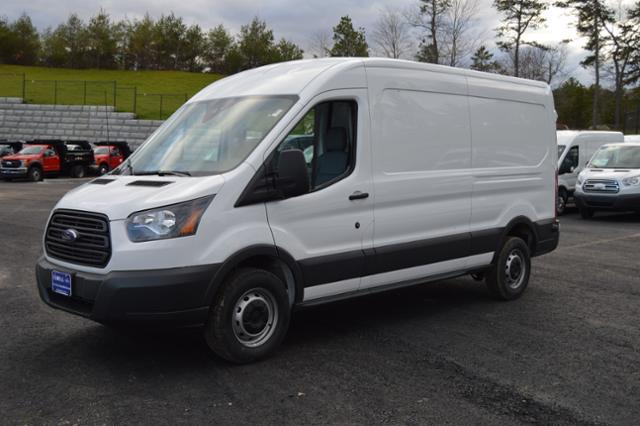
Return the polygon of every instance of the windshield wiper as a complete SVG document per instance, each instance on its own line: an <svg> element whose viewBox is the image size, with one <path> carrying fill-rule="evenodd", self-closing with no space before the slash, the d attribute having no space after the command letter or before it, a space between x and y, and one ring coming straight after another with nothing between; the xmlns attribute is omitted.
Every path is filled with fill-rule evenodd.
<svg viewBox="0 0 640 426"><path fill-rule="evenodd" d="M134 173L134 175L148 175L169 176L191 176L191 173L186 171L170 170L159 170L155 171L142 171Z"/></svg>

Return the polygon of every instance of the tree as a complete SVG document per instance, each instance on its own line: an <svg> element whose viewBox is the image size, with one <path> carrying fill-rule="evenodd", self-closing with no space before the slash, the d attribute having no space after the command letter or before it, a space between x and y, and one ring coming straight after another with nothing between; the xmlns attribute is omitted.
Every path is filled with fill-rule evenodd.
<svg viewBox="0 0 640 426"><path fill-rule="evenodd" d="M413 26L421 29L426 32L422 38L416 58L419 62L440 63L441 55L439 44L440 39L443 29L444 18L451 5L451 0L420 0L420 4L417 13L410 13L408 18Z"/></svg>
<svg viewBox="0 0 640 426"><path fill-rule="evenodd" d="M527 43L522 39L527 30L539 28L545 21L542 13L549 7L541 0L494 0L494 6L502 15L502 25L497 28L497 34L500 39L498 45L501 49L508 52L513 50L513 66L514 76L518 77L520 74L520 46Z"/></svg>
<svg viewBox="0 0 640 426"><path fill-rule="evenodd" d="M180 69L180 65L181 51L183 47L185 33L187 28L181 17L176 17L173 12L168 16L163 15L156 23L154 27L154 37L156 48L156 52L155 62L157 67L161 69Z"/></svg>
<svg viewBox="0 0 640 426"><path fill-rule="evenodd" d="M595 80L594 85L592 107L592 117L591 124L592 128L596 128L599 121L600 72L602 57L602 44L604 40L603 33L603 22L610 22L611 17L602 0L561 0L556 3L557 6L572 9L578 18L576 28L579 35L586 38L587 42L584 48L592 53L581 62L584 67L594 66L594 74Z"/></svg>
<svg viewBox="0 0 640 426"><path fill-rule="evenodd" d="M340 18L340 22L333 28L333 38L334 44L330 51L330 56L335 57L369 57L368 46L365 35L365 31L362 27L357 30L354 29L352 21L350 17L346 15Z"/></svg>
<svg viewBox="0 0 640 426"><path fill-rule="evenodd" d="M40 38L36 29L27 15L23 13L16 21L12 23L9 29L13 35L12 39L13 47L11 62L15 64L26 65L32 65L36 63L39 57L40 45Z"/></svg>
<svg viewBox="0 0 640 426"><path fill-rule="evenodd" d="M242 69L248 69L258 67L273 62L273 48L274 40L273 31L268 29L265 21L261 21L258 17L254 17L254 19L247 25L242 26L238 39L238 50L243 59Z"/></svg>
<svg viewBox="0 0 640 426"><path fill-rule="evenodd" d="M314 32L313 32L309 39L309 49L313 55L314 58L325 57L329 55L331 50L331 33L327 30L319 30Z"/></svg>
<svg viewBox="0 0 640 426"><path fill-rule="evenodd" d="M283 38L274 48L275 53L274 56L274 61L277 62L285 61L298 60L303 58L304 51L298 46L294 43Z"/></svg>
<svg viewBox="0 0 640 426"><path fill-rule="evenodd" d="M46 66L55 67L64 67L68 60L67 46L64 35L60 29L52 30L51 28L47 28L43 33L41 37L41 60Z"/></svg>
<svg viewBox="0 0 640 426"><path fill-rule="evenodd" d="M88 43L87 38L85 23L79 18L77 14L71 14L65 23L57 28L65 41L66 47L68 53L66 66L73 68L80 68L85 66L85 60L86 48Z"/></svg>
<svg viewBox="0 0 640 426"><path fill-rule="evenodd" d="M473 51L476 45L477 35L477 31L473 34L469 34L474 27L474 19L478 12L478 0L450 0L450 3L444 15L443 33L441 42L439 55L446 64L452 66L460 66L463 58L467 58Z"/></svg>
<svg viewBox="0 0 640 426"><path fill-rule="evenodd" d="M536 44L534 45L522 46L520 54L520 77L534 80L543 81L550 85L557 77L563 76L566 62L567 52L566 45L569 41L564 41L554 46L548 46ZM509 62L513 63L512 58Z"/></svg>
<svg viewBox="0 0 640 426"><path fill-rule="evenodd" d="M180 63L182 64L182 69L193 72L202 70L202 59L206 44L206 40L201 28L197 25L191 25L185 33L183 47L181 51Z"/></svg>
<svg viewBox="0 0 640 426"><path fill-rule="evenodd" d="M128 53L131 57L134 69L143 69L158 68L156 61L157 54L156 35L155 24L149 14L145 14L143 19L134 21L130 30Z"/></svg>
<svg viewBox="0 0 640 426"><path fill-rule="evenodd" d="M590 91L574 78L570 78L554 91L555 108L558 115L558 123L566 124L572 129L584 129L588 127L590 119Z"/></svg>
<svg viewBox="0 0 640 426"><path fill-rule="evenodd" d="M86 36L88 43L87 50L87 54L89 61L88 66L98 68L112 68L115 64L115 57L117 46L113 28L109 16L104 10L100 9L98 13L90 19L89 23L86 29Z"/></svg>
<svg viewBox="0 0 640 426"><path fill-rule="evenodd" d="M388 8L381 11L378 19L375 24L372 34L372 39L374 43L384 56L396 59L405 55L412 45L410 38L408 25L400 12Z"/></svg>
<svg viewBox="0 0 640 426"><path fill-rule="evenodd" d="M234 42L233 38L229 33L224 26L221 24L208 32L205 48L204 58L205 62L210 68L212 72L221 73L227 72L226 64L227 64L229 54L233 47Z"/></svg>
<svg viewBox="0 0 640 426"><path fill-rule="evenodd" d="M487 72L496 72L500 68L497 61L493 60L493 54L482 44L475 52L471 58L472 62L471 69Z"/></svg>

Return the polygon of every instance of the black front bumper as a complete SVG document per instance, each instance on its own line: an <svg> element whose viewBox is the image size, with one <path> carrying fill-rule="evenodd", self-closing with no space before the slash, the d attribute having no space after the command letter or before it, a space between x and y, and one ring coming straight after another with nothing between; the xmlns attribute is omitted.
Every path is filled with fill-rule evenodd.
<svg viewBox="0 0 640 426"><path fill-rule="evenodd" d="M5 178L22 178L27 177L27 169L25 168L1 168L0 171L0 177Z"/></svg>
<svg viewBox="0 0 640 426"><path fill-rule="evenodd" d="M574 193L575 202L578 208L588 208L596 210L629 211L633 210L640 211L640 195L636 194L622 195L604 195L580 193Z"/></svg>
<svg viewBox="0 0 640 426"><path fill-rule="evenodd" d="M206 320L209 308L208 293L220 265L209 265L181 268L139 271L121 271L100 275L74 271L54 265L41 256L36 266L36 274L39 292L43 301L51 307L82 316L98 322L109 323L135 322L174 325L188 325L203 324ZM51 289L51 274L53 270L70 273L72 278L72 297L55 294Z"/></svg>

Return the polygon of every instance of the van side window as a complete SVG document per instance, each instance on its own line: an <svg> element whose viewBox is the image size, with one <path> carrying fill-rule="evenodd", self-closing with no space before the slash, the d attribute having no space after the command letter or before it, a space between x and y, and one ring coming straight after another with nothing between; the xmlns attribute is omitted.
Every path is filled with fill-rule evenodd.
<svg viewBox="0 0 640 426"><path fill-rule="evenodd" d="M355 162L355 146L357 107L356 101L340 100L320 103L313 107L296 125L277 148L276 152L292 149L298 149L303 152L309 172L311 191L327 186L348 175L353 169ZM277 166L277 154L273 159L272 165Z"/></svg>
<svg viewBox="0 0 640 426"><path fill-rule="evenodd" d="M579 165L579 146L573 146L569 151L566 156L564 162L567 163L567 168L572 168L577 169Z"/></svg>

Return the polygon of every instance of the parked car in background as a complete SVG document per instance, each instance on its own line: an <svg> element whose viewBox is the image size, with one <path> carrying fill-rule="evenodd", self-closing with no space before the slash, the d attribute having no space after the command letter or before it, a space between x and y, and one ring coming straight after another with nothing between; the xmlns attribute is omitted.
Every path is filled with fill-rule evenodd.
<svg viewBox="0 0 640 426"><path fill-rule="evenodd" d="M640 143L628 142L629 143L608 144L601 147L593 156L587 168L579 174L574 195L576 203L583 218L591 218L597 210L622 211L634 211L640 213Z"/></svg>
<svg viewBox="0 0 640 426"><path fill-rule="evenodd" d="M94 143L95 146L94 151L95 162L93 168L97 169L99 174L103 175L119 166L122 162L128 158L131 153L130 147L126 141L103 141Z"/></svg>
<svg viewBox="0 0 640 426"><path fill-rule="evenodd" d="M575 189L578 174L582 171L595 152L604 144L618 142L624 142L624 135L620 132L598 131L582 131L562 130L557 132L558 156L558 214L563 214L566 208L568 202L572 199Z"/></svg>
<svg viewBox="0 0 640 426"><path fill-rule="evenodd" d="M273 353L286 334L292 309L468 274L484 280L492 297L513 301L526 291L532 266L531 258L555 250L560 233L556 216L556 154L555 115L552 91L545 83L449 67L390 59L334 58L279 63L235 74L205 88L183 106L116 170L65 195L53 209L44 234L44 253L35 266L40 296L47 305L105 323L140 321L202 326L206 342L217 355L237 363L251 362Z"/></svg>
<svg viewBox="0 0 640 426"><path fill-rule="evenodd" d="M4 157L0 163L0 175L6 180L11 180L15 178L27 178L32 181L41 181L45 175L54 175L67 174L73 177L84 177L90 165L94 163L93 152L89 143L85 141L66 142L59 140L35 140L24 144L22 150L15 154Z"/></svg>
<svg viewBox="0 0 640 426"><path fill-rule="evenodd" d="M12 142L8 141L0 141L0 158L10 155L12 155L18 152L22 149L23 143L19 141Z"/></svg>

